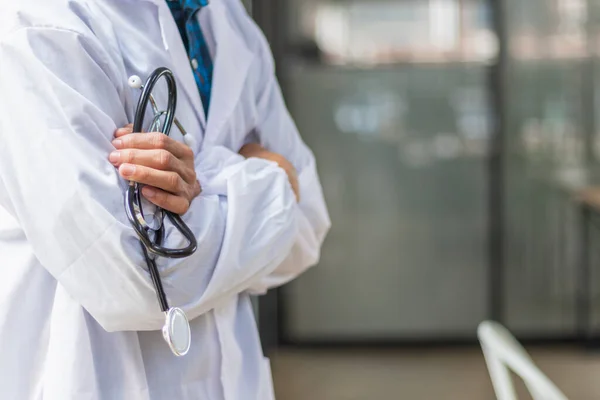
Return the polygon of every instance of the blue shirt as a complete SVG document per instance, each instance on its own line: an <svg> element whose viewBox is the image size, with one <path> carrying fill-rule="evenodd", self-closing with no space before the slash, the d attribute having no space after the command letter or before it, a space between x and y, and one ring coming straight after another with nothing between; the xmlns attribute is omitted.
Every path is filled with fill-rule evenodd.
<svg viewBox="0 0 600 400"><path fill-rule="evenodd" d="M199 24L196 13L203 7L208 5L208 0L168 0L167 3L176 22L186 49L192 64L193 72L200 94L205 114L208 118L208 113L212 86L213 68L213 64L206 41Z"/></svg>

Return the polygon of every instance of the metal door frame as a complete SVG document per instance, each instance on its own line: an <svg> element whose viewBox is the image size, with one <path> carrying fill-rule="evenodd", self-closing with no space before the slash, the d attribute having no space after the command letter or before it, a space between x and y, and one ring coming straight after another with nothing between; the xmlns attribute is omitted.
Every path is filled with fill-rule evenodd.
<svg viewBox="0 0 600 400"><path fill-rule="evenodd" d="M508 65L507 50L507 37L504 4L503 0L488 0L492 14L493 28L497 36L499 42L497 61L490 69L490 75L488 81L489 87L488 92L491 96L491 106L494 118L494 132L490 148L489 165L489 231L488 235L489 245L489 280L488 284L489 318L500 323L504 323L504 306L502 301L504 286L504 257L505 219L504 213L505 175L504 145L506 137L506 105L505 107L507 80L506 74Z"/></svg>

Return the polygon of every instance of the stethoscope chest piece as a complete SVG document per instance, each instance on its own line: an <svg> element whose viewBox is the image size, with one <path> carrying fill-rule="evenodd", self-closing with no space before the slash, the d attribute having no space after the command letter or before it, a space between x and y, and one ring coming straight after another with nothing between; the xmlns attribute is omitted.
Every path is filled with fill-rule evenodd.
<svg viewBox="0 0 600 400"><path fill-rule="evenodd" d="M165 340L168 344L172 351L177 356L185 356L189 351L191 343L191 331L188 319L183 311L178 308L171 308L166 314L166 320L163 329L163 335Z"/></svg>

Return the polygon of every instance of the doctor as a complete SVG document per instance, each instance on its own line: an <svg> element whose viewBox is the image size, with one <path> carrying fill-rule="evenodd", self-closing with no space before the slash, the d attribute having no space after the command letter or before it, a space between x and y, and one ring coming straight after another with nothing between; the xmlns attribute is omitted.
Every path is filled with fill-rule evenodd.
<svg viewBox="0 0 600 400"><path fill-rule="evenodd" d="M249 296L290 281L318 261L322 243L330 225L313 155L300 137L283 103L267 41L246 13L239 0L213 0L203 7L201 0L0 0L0 285L0 398L8 400L269 400L274 398L268 359L263 358ZM180 213L198 239L199 247L193 256L180 260L159 259L159 268L170 303L183 308L191 319L192 348L186 357L176 358L165 344L160 331L163 320L139 244L122 207L125 178L151 184L144 195L150 201ZM136 135L127 128L140 92L127 87L128 76L138 75L144 80L157 66L173 69L179 88L177 117L196 140L191 149L181 143L181 135L173 128L171 140L158 134ZM180 236L168 229L166 241L170 248L182 245ZM157 102L165 101L164 93L157 92Z"/></svg>

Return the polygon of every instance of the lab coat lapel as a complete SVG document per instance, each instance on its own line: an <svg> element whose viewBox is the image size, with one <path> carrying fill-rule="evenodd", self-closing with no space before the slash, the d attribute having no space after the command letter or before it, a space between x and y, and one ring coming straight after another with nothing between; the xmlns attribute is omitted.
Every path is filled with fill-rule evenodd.
<svg viewBox="0 0 600 400"><path fill-rule="evenodd" d="M240 37L238 32L233 29L229 22L222 2L212 1L208 8L212 14L211 18L216 46L216 54L214 62L213 83L212 88L208 122L204 141L213 144L219 143L219 138L223 133L223 127L234 111L244 87L254 55Z"/></svg>

